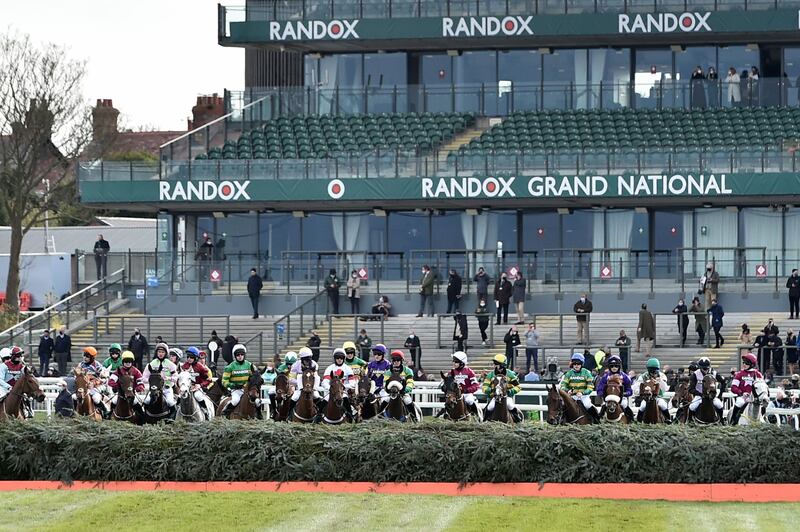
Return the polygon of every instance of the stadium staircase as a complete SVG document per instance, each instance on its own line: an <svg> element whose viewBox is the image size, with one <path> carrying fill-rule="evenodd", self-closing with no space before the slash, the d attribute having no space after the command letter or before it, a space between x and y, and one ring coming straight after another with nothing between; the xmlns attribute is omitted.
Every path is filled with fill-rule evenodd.
<svg viewBox="0 0 800 532"><path fill-rule="evenodd" d="M443 144L438 151L438 159L440 163L445 162L449 154L457 152L461 147L467 145L475 139L480 138L491 127L489 118L478 118L473 126L468 128L457 135L448 142Z"/></svg>

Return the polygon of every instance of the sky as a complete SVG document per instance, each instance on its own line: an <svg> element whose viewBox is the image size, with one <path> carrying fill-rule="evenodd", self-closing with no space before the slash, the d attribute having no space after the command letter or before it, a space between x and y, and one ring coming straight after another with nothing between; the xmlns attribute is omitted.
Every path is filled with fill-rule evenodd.
<svg viewBox="0 0 800 532"><path fill-rule="evenodd" d="M87 61L87 73L84 84L84 96L93 106L96 99L112 99L114 105L120 112L120 124L133 129L138 128L185 131L197 95L217 93L222 94L224 89L241 90L244 85L244 51L240 48L224 48L217 44L217 0L0 0L0 30L29 34L34 41L54 43L66 47L71 57ZM229 5L244 5L243 0Z"/></svg>

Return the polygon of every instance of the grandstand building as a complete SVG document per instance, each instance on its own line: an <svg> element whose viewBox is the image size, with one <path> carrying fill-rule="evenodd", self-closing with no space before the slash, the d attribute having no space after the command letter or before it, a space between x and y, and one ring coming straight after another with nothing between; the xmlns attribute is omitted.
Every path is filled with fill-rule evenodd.
<svg viewBox="0 0 800 532"><path fill-rule="evenodd" d="M413 295L421 264L456 268L469 279L480 265L492 274L517 267L543 293L610 286L661 294L672 305L678 292L692 294L706 263L713 261L725 282L769 288L797 265L800 223L797 145L800 141L800 2L792 0L698 0L646 2L637 0L253 0L242 6L219 6L219 45L247 48L247 87L225 91L225 116L163 145L159 164L84 162L78 167L81 200L86 206L157 213L159 224L153 247L158 256L147 276L168 276L174 295L219 282L242 282L253 265L284 291L286 285L316 286L332 266L342 274L363 267L365 280L386 282L384 290ZM743 305L775 306L771 296L745 302L738 287L734 296ZM200 249L207 236L215 246L213 253ZM280 297L276 309L294 306Z"/></svg>

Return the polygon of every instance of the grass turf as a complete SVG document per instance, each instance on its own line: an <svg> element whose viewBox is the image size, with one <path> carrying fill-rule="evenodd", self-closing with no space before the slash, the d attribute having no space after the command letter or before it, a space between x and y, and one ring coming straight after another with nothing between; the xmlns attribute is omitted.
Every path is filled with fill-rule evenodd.
<svg viewBox="0 0 800 532"><path fill-rule="evenodd" d="M114 492L94 490L90 491L25 491L4 493L0 516L0 531L63 531L110 530L139 532L173 530L327 530L412 530L460 532L494 530L668 531L687 527L705 531L797 530L796 518L800 504L678 503L655 501L621 501L599 500L379 495L375 494L331 495L302 493L290 494L258 493Z"/></svg>

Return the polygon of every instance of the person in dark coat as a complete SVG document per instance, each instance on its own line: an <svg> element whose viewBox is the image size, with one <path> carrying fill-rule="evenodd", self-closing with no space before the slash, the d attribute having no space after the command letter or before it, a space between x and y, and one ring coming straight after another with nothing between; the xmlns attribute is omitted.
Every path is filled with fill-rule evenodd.
<svg viewBox="0 0 800 532"><path fill-rule="evenodd" d="M511 368L512 370L515 366L516 347L521 343L519 334L515 325L514 324L504 336L505 350L505 354Z"/></svg>
<svg viewBox="0 0 800 532"><path fill-rule="evenodd" d="M711 325L715 335L716 344L713 348L720 348L724 343L724 339L720 332L723 325L724 310L723 309L716 299L712 299L710 307L708 311L711 318Z"/></svg>
<svg viewBox="0 0 800 532"><path fill-rule="evenodd" d="M70 387L74 387L74 378L68 377L59 382L59 386L60 390L54 402L54 409L57 416L69 418L74 417L74 401L72 398L72 392L70 391ZM69 385L71 381L72 386Z"/></svg>
<svg viewBox="0 0 800 532"><path fill-rule="evenodd" d="M233 350L234 346L238 343L238 339L234 336L229 334L230 335L226 336L222 345L221 354L227 365L233 363Z"/></svg>
<svg viewBox="0 0 800 532"><path fill-rule="evenodd" d="M58 365L58 370L61 375L65 375L67 373L68 363L71 362L71 350L72 344L70 335L66 333L66 326L61 326L58 333L54 339L54 357Z"/></svg>
<svg viewBox="0 0 800 532"><path fill-rule="evenodd" d="M589 344L589 317L593 310L592 302L589 300L586 294L581 294L580 299L573 305L573 311L576 316L577 333L576 344Z"/></svg>
<svg viewBox="0 0 800 532"><path fill-rule="evenodd" d="M793 269L790 277L787 279L786 286L789 290L788 292L790 308L790 314L789 319L800 319L800 274L797 269Z"/></svg>
<svg viewBox="0 0 800 532"><path fill-rule="evenodd" d="M421 345L419 337L411 330L407 338L404 343L404 347L408 349L415 367L421 367Z"/></svg>
<svg viewBox="0 0 800 532"><path fill-rule="evenodd" d="M684 347L687 337L687 332L689 321L688 310L684 300L682 298L671 312L677 316L678 331L681 337L680 347Z"/></svg>
<svg viewBox="0 0 800 532"><path fill-rule="evenodd" d="M143 361L146 357L149 362L149 346L146 337L142 335L139 328L134 328L134 332L128 343L128 349L134 354L136 367L141 371L143 368Z"/></svg>
<svg viewBox="0 0 800 532"><path fill-rule="evenodd" d="M210 340L206 343L207 347L213 342L217 344L217 349L212 351L210 347L208 349L209 353L209 357L210 369L215 369L210 366L216 366L219 359L221 355L221 351L223 346L223 341L218 335L217 330L212 330Z"/></svg>
<svg viewBox="0 0 800 532"><path fill-rule="evenodd" d="M692 73L690 82L691 86L691 107L697 109L702 109L706 107L705 83L706 77L701 66L698 65Z"/></svg>
<svg viewBox="0 0 800 532"><path fill-rule="evenodd" d="M312 330L311 334L305 346L312 350L312 358L315 362L319 362L320 354L321 339L318 334L316 330Z"/></svg>
<svg viewBox="0 0 800 532"><path fill-rule="evenodd" d="M462 279L454 269L450 269L447 287L447 295L448 305L446 313L448 314L459 310L460 300L462 296Z"/></svg>
<svg viewBox="0 0 800 532"><path fill-rule="evenodd" d="M49 368L49 363L53 355L54 349L54 342L48 329L44 329L42 336L40 338L40 342L38 348L38 353L40 364L39 374L42 376L47 376Z"/></svg>
<svg viewBox="0 0 800 532"><path fill-rule="evenodd" d="M110 248L109 242L105 240L102 234L99 234L93 248L93 251L95 259L97 280L107 276L107 259Z"/></svg>
<svg viewBox="0 0 800 532"><path fill-rule="evenodd" d="M620 330L618 339L616 340L615 345L618 349L619 356L621 360L622 366L622 370L627 373L628 369L629 355L630 352L631 340L626 334L625 330Z"/></svg>
<svg viewBox="0 0 800 532"><path fill-rule="evenodd" d="M641 341L645 340L645 350L649 355L651 343L655 338L655 321L652 313L648 310L646 304L642 304L639 313L639 319L637 327L637 343L636 352L640 352L641 346Z"/></svg>
<svg viewBox="0 0 800 532"><path fill-rule="evenodd" d="M788 329L786 339L785 337L784 343L786 355L787 369L787 374L797 374L798 361L797 338L792 329Z"/></svg>
<svg viewBox="0 0 800 532"><path fill-rule="evenodd" d="M770 332L764 351L770 353L764 357L767 359L771 359L775 374L780 375L785 375L783 365L784 360L783 351L783 342L777 333Z"/></svg>
<svg viewBox="0 0 800 532"><path fill-rule="evenodd" d="M524 306L526 294L526 282L520 270L516 274L512 287L513 304L515 304L518 316L518 320L515 324L520 325L524 324L525 314Z"/></svg>
<svg viewBox="0 0 800 532"><path fill-rule="evenodd" d="M770 335L770 331L765 327L756 337L753 343L753 348L757 350L757 355L760 362L759 366L763 375L765 375L771 364L770 352L767 347L768 339Z"/></svg>
<svg viewBox="0 0 800 532"><path fill-rule="evenodd" d="M477 319L482 341L482 344L485 348L486 344L486 341L488 337L486 331L489 325L490 315L488 308L486 306L486 302L484 299L480 299L478 307L475 309L474 313Z"/></svg>
<svg viewBox="0 0 800 532"><path fill-rule="evenodd" d="M248 279L247 286L248 295L250 299L253 310L253 319L257 319L259 316L258 307L259 305L260 293L263 287L263 283L262 279L258 274L256 269L252 268L250 271L250 275Z"/></svg>
<svg viewBox="0 0 800 532"><path fill-rule="evenodd" d="M341 284L335 269L331 268L328 275L325 280L325 289L327 293L330 305L330 314L339 314L339 291Z"/></svg>
<svg viewBox="0 0 800 532"><path fill-rule="evenodd" d="M457 351L462 351L466 352L466 341L468 338L468 327L466 315L457 310L455 315L453 317L455 324L454 323L453 341L457 342Z"/></svg>
<svg viewBox="0 0 800 532"><path fill-rule="evenodd" d="M489 276L485 271L483 267L479 267L477 273L473 279L476 285L476 290L477 296L479 300L483 299L484 301L488 301L488 290L489 284L491 280Z"/></svg>
<svg viewBox="0 0 800 532"><path fill-rule="evenodd" d="M513 289L511 283L507 278L507 273L503 273L496 283L494 289L494 298L497 311L496 324L501 325L501 314L503 319L503 324L508 324L508 309Z"/></svg>

